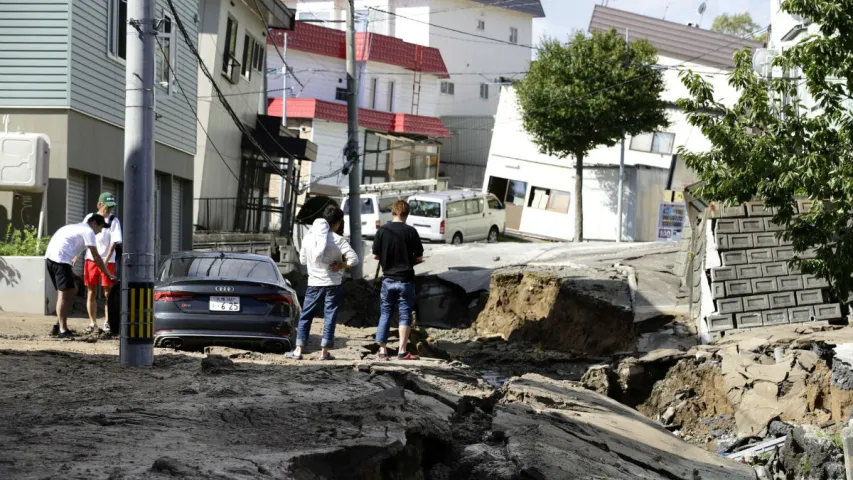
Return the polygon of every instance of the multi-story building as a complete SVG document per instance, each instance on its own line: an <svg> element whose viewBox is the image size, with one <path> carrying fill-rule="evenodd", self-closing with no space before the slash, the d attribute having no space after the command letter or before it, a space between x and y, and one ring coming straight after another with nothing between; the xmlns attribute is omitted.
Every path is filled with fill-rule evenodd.
<svg viewBox="0 0 853 480"><path fill-rule="evenodd" d="M381 34L358 32L356 38L359 115L359 151L364 184L409 180L437 179L440 167L438 139L451 136L437 115L437 98L441 82L449 76L441 54L437 49L414 44ZM270 70L282 73L268 79L269 114L286 118L286 126L317 145L317 160L302 170L301 185L310 184L309 193L337 195L349 184L342 171L345 161L344 149L347 143L347 93L345 55L346 38L343 31L298 21L293 31L277 31L271 36L267 56ZM287 70L277 52L286 50ZM274 181L270 183L272 193L278 188Z"/></svg>
<svg viewBox="0 0 853 480"><path fill-rule="evenodd" d="M770 67L773 56L800 42L811 34L819 34L820 26L809 19L787 13L781 9L782 0L770 0L771 26L769 36L769 47L771 54L765 56L765 71L760 73L764 75L771 75L775 76L784 74L778 69L774 69ZM816 101L809 93L805 82L798 82L798 90L797 94L803 108L811 112L818 112L820 108ZM789 72L790 76L795 76L796 72Z"/></svg>
<svg viewBox="0 0 853 480"><path fill-rule="evenodd" d="M65 224L82 221L85 214L94 210L100 193L108 190L119 198L119 217L125 212L121 194L124 175L124 141L126 33L128 27L127 0L32 0L24 2L0 2L0 115L10 115L9 129L47 134L51 148L47 210L47 232L52 233ZM191 247L192 203L193 159L196 149L196 120L191 109L178 92L177 82L191 98L196 99L197 62L178 34L172 13L165 0L157 0L156 15L161 21L158 39L162 48L157 48L155 161L156 177L155 212L156 242L160 253ZM0 211L5 220L38 213L38 208L25 207L40 204L41 197L22 199L25 195L0 194ZM174 0L177 11L190 35L197 35L198 0ZM36 224L28 218L25 223Z"/></svg>
<svg viewBox="0 0 853 480"><path fill-rule="evenodd" d="M281 178L257 149L255 142L264 149L264 153L286 172L291 153L295 161L312 158L306 155L306 141L281 134L281 118L264 116L267 98L265 92L266 62L268 29L292 29L295 13L278 0L236 1L201 0L199 8L199 25L198 50L204 64L211 75L212 81L199 65L197 111L199 116L196 139L194 199L194 223L198 232L259 232L271 227L272 216L278 221L280 215L270 215L283 204L290 205L292 201L267 194L270 177ZM229 114L217 94L217 90L222 94L242 125L255 141L248 137Z"/></svg>
<svg viewBox="0 0 853 480"><path fill-rule="evenodd" d="M658 51L657 66L663 70L666 88L661 97L669 104L668 115L671 125L664 130L634 136L625 139L625 167L622 217L623 241L656 241L658 234L658 213L669 179L670 169L676 164L678 147L685 146L692 151L706 151L712 146L701 132L687 122L686 116L675 104L677 99L690 97L678 74L687 69L703 73L711 83L719 100L726 104L733 104L739 95L728 83L727 75L733 68L734 51L761 47L761 43L597 5L590 23L590 31L606 31L614 28L622 35L628 30L631 39L647 39ZM501 96L483 190L495 194L506 203L508 229L529 235L564 240L574 239L575 207L572 202L575 182L574 157L560 158L542 154L523 128L514 90L506 86ZM584 239L592 240L616 240L619 221L617 215L620 144L610 147L600 147L590 151L584 159L583 192Z"/></svg>
<svg viewBox="0 0 853 480"><path fill-rule="evenodd" d="M378 34L396 37L410 43L439 49L449 73L439 85L435 114L451 132L452 137L442 140L441 174L450 177L453 186L480 187L484 175L501 84L523 77L529 66L533 51L533 19L546 16L539 0L355 0L357 29ZM285 0L288 5L297 9L297 19L316 21L329 28L345 28L342 22L346 17L346 0Z"/></svg>

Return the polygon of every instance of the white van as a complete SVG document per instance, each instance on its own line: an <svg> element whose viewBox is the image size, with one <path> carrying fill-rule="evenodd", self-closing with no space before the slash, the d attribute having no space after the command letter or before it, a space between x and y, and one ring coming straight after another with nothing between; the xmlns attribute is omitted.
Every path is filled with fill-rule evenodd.
<svg viewBox="0 0 853 480"><path fill-rule="evenodd" d="M360 198L361 204L361 228L363 237L374 238L380 226L391 221L392 217L391 209L394 203L398 200L407 198L405 194L361 194ZM343 200L343 210L345 214L344 221L344 236L349 238L350 234L349 221L349 197Z"/></svg>
<svg viewBox="0 0 853 480"><path fill-rule="evenodd" d="M505 229L505 212L504 207L495 195L478 192L462 190L454 191L447 191L419 194L409 197L410 214L407 223L417 230L422 240L458 245L464 242L486 240L491 243L496 242Z"/></svg>

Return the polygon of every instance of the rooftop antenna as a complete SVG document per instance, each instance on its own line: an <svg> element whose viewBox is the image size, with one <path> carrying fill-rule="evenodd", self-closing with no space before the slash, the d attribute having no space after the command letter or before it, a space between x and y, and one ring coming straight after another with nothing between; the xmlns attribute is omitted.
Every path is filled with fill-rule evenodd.
<svg viewBox="0 0 853 480"><path fill-rule="evenodd" d="M665 5L665 9L662 18L662 20L665 20L668 12L669 7L670 9L671 0L667 0Z"/></svg>
<svg viewBox="0 0 853 480"><path fill-rule="evenodd" d="M701 25L705 11L706 11L707 5L705 1L703 1L700 5L698 9L699 19L697 25L697 27L701 27Z"/></svg>

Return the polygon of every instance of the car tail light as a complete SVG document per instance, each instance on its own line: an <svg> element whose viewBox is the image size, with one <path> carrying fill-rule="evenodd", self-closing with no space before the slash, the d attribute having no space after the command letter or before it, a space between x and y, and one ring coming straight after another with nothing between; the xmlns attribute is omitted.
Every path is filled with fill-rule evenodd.
<svg viewBox="0 0 853 480"><path fill-rule="evenodd" d="M162 302L175 301L188 300L194 296L194 294L186 292L174 291L163 291L159 292L154 292L154 300L157 301L164 301Z"/></svg>
<svg viewBox="0 0 853 480"><path fill-rule="evenodd" d="M269 303L273 303L277 305L293 305L293 300L290 295L280 294L265 294L261 295L254 295L254 298Z"/></svg>
<svg viewBox="0 0 853 480"><path fill-rule="evenodd" d="M443 219L440 224L440 234L444 235L445 233L445 222Z"/></svg>
<svg viewBox="0 0 853 480"><path fill-rule="evenodd" d="M375 222L376 230L379 230L380 228L380 220L376 220Z"/></svg>

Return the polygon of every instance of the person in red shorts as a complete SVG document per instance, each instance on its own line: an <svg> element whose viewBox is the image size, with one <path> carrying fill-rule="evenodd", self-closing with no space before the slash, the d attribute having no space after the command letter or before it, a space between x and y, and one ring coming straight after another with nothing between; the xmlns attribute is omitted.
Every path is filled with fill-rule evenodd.
<svg viewBox="0 0 853 480"><path fill-rule="evenodd" d="M97 207L97 213L107 219L107 223L105 227L96 237L98 252L104 260L111 275L115 275L116 269L116 245L122 243L122 233L119 221L112 212L117 205L113 193L105 192L100 195ZM89 316L90 324L86 330L87 333L97 330L97 298L98 284L102 287L108 305L113 283L96 265L90 251L86 251L86 258L84 266L84 283L87 288L87 309ZM105 309L105 318L103 330L108 333L110 332L109 319L109 309ZM84 219L84 223L93 215L90 214Z"/></svg>

